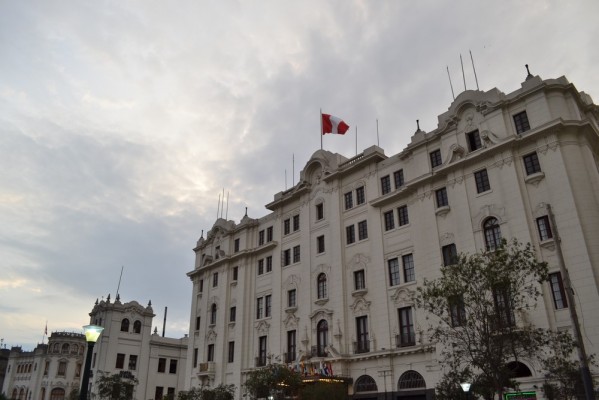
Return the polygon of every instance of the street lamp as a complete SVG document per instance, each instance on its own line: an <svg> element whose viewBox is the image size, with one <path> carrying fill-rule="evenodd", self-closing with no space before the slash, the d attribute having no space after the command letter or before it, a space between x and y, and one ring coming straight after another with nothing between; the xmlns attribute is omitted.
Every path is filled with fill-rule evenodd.
<svg viewBox="0 0 599 400"><path fill-rule="evenodd" d="M464 383L460 383L460 385L463 390L466 394L468 400L470 397L470 393L469 393L471 385L471 383L465 382Z"/></svg>
<svg viewBox="0 0 599 400"><path fill-rule="evenodd" d="M91 366L91 360L94 346L97 340L104 328L100 326L92 325L83 326L84 332L88 346L83 376L79 398L79 400L87 400L88 392L89 381Z"/></svg>

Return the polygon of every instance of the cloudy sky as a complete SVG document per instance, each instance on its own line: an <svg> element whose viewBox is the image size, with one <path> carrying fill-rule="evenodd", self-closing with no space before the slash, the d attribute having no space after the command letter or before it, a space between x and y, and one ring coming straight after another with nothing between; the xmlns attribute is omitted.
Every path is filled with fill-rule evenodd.
<svg viewBox="0 0 599 400"><path fill-rule="evenodd" d="M209 230L217 215L219 193L229 193L228 218L239 222L247 205L250 217L262 217L274 194L297 181L301 167L320 146L319 109L343 118L352 128L347 136L325 136L324 148L350 157L356 154L355 130L358 126L358 152L376 143L376 119L379 123L380 144L390 156L406 146L419 118L422 130L436 129L437 115L447 110L452 100L446 68L450 70L456 95L464 89L459 59L462 53L468 90L476 87L469 51L473 53L480 90L497 87L507 93L519 88L526 75L524 64L543 78L565 77L599 101L599 54L597 50L599 3L595 0L573 2L533 0L472 1L244 0L121 1L0 1L0 336L6 346L21 345L30 351L41 340L46 322L49 330L80 331L96 299L116 294L122 265L124 269L120 292L122 301L138 300L143 306L151 300L157 315L153 323L161 329L164 307L168 307L167 336L182 337L188 330L191 284L185 273L193 269L193 248L202 230Z"/></svg>

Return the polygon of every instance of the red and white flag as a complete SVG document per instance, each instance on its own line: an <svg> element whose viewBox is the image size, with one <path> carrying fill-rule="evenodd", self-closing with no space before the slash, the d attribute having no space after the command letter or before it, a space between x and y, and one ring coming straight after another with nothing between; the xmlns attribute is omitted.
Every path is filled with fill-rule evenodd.
<svg viewBox="0 0 599 400"><path fill-rule="evenodd" d="M349 128L349 125L339 118L328 114L322 114L322 135L329 133L336 134L340 134L342 135L346 133Z"/></svg>

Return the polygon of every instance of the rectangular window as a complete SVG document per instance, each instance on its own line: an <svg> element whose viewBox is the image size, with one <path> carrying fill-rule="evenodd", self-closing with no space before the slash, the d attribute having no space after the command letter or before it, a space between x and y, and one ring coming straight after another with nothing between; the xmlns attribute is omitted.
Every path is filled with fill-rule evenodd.
<svg viewBox="0 0 599 400"><path fill-rule="evenodd" d="M196 331L200 329L200 325L201 317L197 316L196 318L195 329Z"/></svg>
<svg viewBox="0 0 599 400"><path fill-rule="evenodd" d="M368 238L368 234L367 221L365 220L363 221L358 222L358 240L363 240Z"/></svg>
<svg viewBox="0 0 599 400"><path fill-rule="evenodd" d="M357 342L355 348L355 353L364 353L369 352L369 344L368 325L368 321L367 316L356 317L356 334Z"/></svg>
<svg viewBox="0 0 599 400"><path fill-rule="evenodd" d="M269 227L268 227L266 231L267 233L267 242L272 242L273 240L273 227L271 226Z"/></svg>
<svg viewBox="0 0 599 400"><path fill-rule="evenodd" d="M175 399L175 388L173 387L168 387L167 391L167 395L169 398L170 399ZM128 396L128 398L131 398L133 396Z"/></svg>
<svg viewBox="0 0 599 400"><path fill-rule="evenodd" d="M203 291L203 286L204 280L202 279L200 279L199 284L199 293L202 293Z"/></svg>
<svg viewBox="0 0 599 400"><path fill-rule="evenodd" d="M300 217L299 215L295 215L294 217L293 215L293 230L294 232L299 230L300 228Z"/></svg>
<svg viewBox="0 0 599 400"><path fill-rule="evenodd" d="M221 253L220 246L216 246L215 249L215 259L219 259L221 255Z"/></svg>
<svg viewBox="0 0 599 400"><path fill-rule="evenodd" d="M177 372L177 366L178 360L174 359L172 359L170 360L169 369L169 373L172 374L176 374Z"/></svg>
<svg viewBox="0 0 599 400"><path fill-rule="evenodd" d="M355 229L354 225L351 225L346 227L346 244L351 244L355 242Z"/></svg>
<svg viewBox="0 0 599 400"><path fill-rule="evenodd" d="M515 325L515 319L511 302L511 297L508 289L503 287L497 287L493 289L494 302L496 314L496 318L497 328L506 327Z"/></svg>
<svg viewBox="0 0 599 400"><path fill-rule="evenodd" d="M238 238L234 240L234 252L239 252L240 246L240 239Z"/></svg>
<svg viewBox="0 0 599 400"><path fill-rule="evenodd" d="M319 221L323 219L324 219L324 207L323 203L320 203L316 205L316 220Z"/></svg>
<svg viewBox="0 0 599 400"><path fill-rule="evenodd" d="M267 256L265 260L266 260L266 272L272 272L272 256Z"/></svg>
<svg viewBox="0 0 599 400"><path fill-rule="evenodd" d="M398 216L399 226L407 225L409 222L408 212L408 208L407 205L405 205L398 208Z"/></svg>
<svg viewBox="0 0 599 400"><path fill-rule="evenodd" d="M232 307L230 307L229 320L229 322L235 322L236 320L236 307L234 306Z"/></svg>
<svg viewBox="0 0 599 400"><path fill-rule="evenodd" d="M537 226L540 240L543 241L553 238L553 237L549 220L549 216L543 216L536 219Z"/></svg>
<svg viewBox="0 0 599 400"><path fill-rule="evenodd" d="M391 187L390 178L388 174L380 179L381 181L381 191L382 195L388 194L391 190Z"/></svg>
<svg viewBox="0 0 599 400"><path fill-rule="evenodd" d="M445 187L444 187L435 191L436 200L437 206L437 208L448 206L448 200L447 191Z"/></svg>
<svg viewBox="0 0 599 400"><path fill-rule="evenodd" d="M524 156L523 159L525 167L526 174L529 175L541 172L541 169L537 153L535 152L534 152L532 153Z"/></svg>
<svg viewBox="0 0 599 400"><path fill-rule="evenodd" d="M487 171L488 170L484 169L474 173L475 181L476 183L477 193L482 193L486 191L490 190L490 184L488 176Z"/></svg>
<svg viewBox="0 0 599 400"><path fill-rule="evenodd" d="M233 281L237 281L238 279L238 266L234 266L236 267L233 267L232 279Z"/></svg>
<svg viewBox="0 0 599 400"><path fill-rule="evenodd" d="M404 282L410 282L415 281L415 272L413 255L412 254L402 255L403 270L404 274Z"/></svg>
<svg viewBox="0 0 599 400"><path fill-rule="evenodd" d="M384 213L384 219L385 231L387 231L391 230L395 228L394 223L394 215L393 210L391 210Z"/></svg>
<svg viewBox="0 0 599 400"><path fill-rule="evenodd" d="M292 289L287 292L287 306L291 308L294 307L296 307L296 289Z"/></svg>
<svg viewBox="0 0 599 400"><path fill-rule="evenodd" d="M349 210L349 209L353 208L353 194L351 191L344 194L344 202L345 210Z"/></svg>
<svg viewBox="0 0 599 400"><path fill-rule="evenodd" d="M317 253L323 253L325 250L325 239L324 235L322 235L317 237Z"/></svg>
<svg viewBox="0 0 599 400"><path fill-rule="evenodd" d="M155 394L154 399L157 400L162 400L163 396L163 387L159 387L157 386L155 390Z"/></svg>
<svg viewBox="0 0 599 400"><path fill-rule="evenodd" d="M568 307L567 299L565 290L562 278L560 272L558 272L549 274L549 280L553 297L555 309L563 309Z"/></svg>
<svg viewBox="0 0 599 400"><path fill-rule="evenodd" d="M291 262L291 250L289 249L287 249L283 251L282 256L283 266L288 266Z"/></svg>
<svg viewBox="0 0 599 400"><path fill-rule="evenodd" d="M257 271L258 275L262 275L264 272L264 259L259 259L258 262L258 266Z"/></svg>
<svg viewBox="0 0 599 400"><path fill-rule="evenodd" d="M218 272L214 272L213 275L213 287L217 287L218 285Z"/></svg>
<svg viewBox="0 0 599 400"><path fill-rule="evenodd" d="M125 358L125 354L121 353L117 353L115 368L118 369L123 369L124 367Z"/></svg>
<svg viewBox="0 0 599 400"><path fill-rule="evenodd" d="M193 355L193 368L196 368L198 363L198 358L199 350L198 348L194 348Z"/></svg>
<svg viewBox="0 0 599 400"><path fill-rule="evenodd" d="M128 370L134 371L136 370L137 360L137 355L130 355L129 358Z"/></svg>
<svg viewBox="0 0 599 400"><path fill-rule="evenodd" d="M442 162L441 153L440 149L437 149L437 150L430 152L429 156L430 156L431 167L434 168L441 166Z"/></svg>
<svg viewBox="0 0 599 400"><path fill-rule="evenodd" d="M285 362L289 363L293 362L296 358L296 331L294 330L290 330L292 331L287 331L287 352Z"/></svg>
<svg viewBox="0 0 599 400"><path fill-rule="evenodd" d="M158 367L157 372L162 373L164 373L166 370L166 358L159 358L158 363Z"/></svg>
<svg viewBox="0 0 599 400"><path fill-rule="evenodd" d="M480 149L482 146L480 135L478 130L475 130L475 131L467 133L466 135L468 143L469 151L471 152Z"/></svg>
<svg viewBox="0 0 599 400"><path fill-rule="evenodd" d="M356 201L357 205L360 205L365 203L365 191L364 186L363 186L356 188Z"/></svg>
<svg viewBox="0 0 599 400"><path fill-rule="evenodd" d="M291 220L288 218L286 219L285 219L283 223L283 227L284 235L286 235L290 233Z"/></svg>
<svg viewBox="0 0 599 400"><path fill-rule="evenodd" d="M267 336L260 336L259 339L259 351L257 363L257 366L265 366L266 364L267 348Z"/></svg>
<svg viewBox="0 0 599 400"><path fill-rule="evenodd" d="M63 361L62 360L59 364L57 374L57 376L66 376L67 363ZM122 354L123 356L123 364L124 362L124 354ZM117 356L117 364L118 362L118 354ZM122 367L123 366L119 367L122 368Z"/></svg>
<svg viewBox="0 0 599 400"><path fill-rule="evenodd" d="M263 245L265 242L265 232L264 230L260 230L259 232L258 243L259 246Z"/></svg>
<svg viewBox="0 0 599 400"><path fill-rule="evenodd" d="M456 263L457 259L457 250L455 244L449 244L442 247L443 265L446 266L452 265Z"/></svg>
<svg viewBox="0 0 599 400"><path fill-rule="evenodd" d="M272 296L270 295L266 295L265 298L265 316L266 318L271 317L272 307Z"/></svg>
<svg viewBox="0 0 599 400"><path fill-rule="evenodd" d="M293 262L296 263L300 262L300 245L298 245L293 247Z"/></svg>
<svg viewBox="0 0 599 400"><path fill-rule="evenodd" d="M515 124L516 130L517 133L520 134L529 130L530 130L530 126L526 111L524 111L514 115L513 118Z"/></svg>
<svg viewBox="0 0 599 400"><path fill-rule="evenodd" d="M228 363L230 363L234 362L234 355L235 343L234 341L230 341L229 343L228 341Z"/></svg>
<svg viewBox="0 0 599 400"><path fill-rule="evenodd" d="M365 283L365 272L362 268L362 270L354 271L354 286L355 290L362 290L366 288Z"/></svg>
<svg viewBox="0 0 599 400"><path fill-rule="evenodd" d="M398 346L400 347L413 346L416 344L415 339L414 326L411 307L405 307L398 310L399 315L400 327L400 334Z"/></svg>
<svg viewBox="0 0 599 400"><path fill-rule="evenodd" d="M207 362L213 362L214 360L215 349L214 348L214 344L209 344L207 350Z"/></svg>
<svg viewBox="0 0 599 400"><path fill-rule="evenodd" d="M456 295L458 296L453 296L448 299L449 308L451 321L451 325L454 327L463 326L466 322L466 317L465 306L462 295Z"/></svg>
<svg viewBox="0 0 599 400"><path fill-rule="evenodd" d="M390 287L391 286L395 286L400 284L400 276L399 263L397 258L393 258L393 259L388 260L389 280Z"/></svg>
<svg viewBox="0 0 599 400"><path fill-rule="evenodd" d="M403 169L401 169L399 170L394 172L394 178L395 188L397 189L403 186L404 184L404 176Z"/></svg>
<svg viewBox="0 0 599 400"><path fill-rule="evenodd" d="M264 308L264 299L263 297L259 297L258 299L257 297L256 308L256 319L261 319L263 318Z"/></svg>

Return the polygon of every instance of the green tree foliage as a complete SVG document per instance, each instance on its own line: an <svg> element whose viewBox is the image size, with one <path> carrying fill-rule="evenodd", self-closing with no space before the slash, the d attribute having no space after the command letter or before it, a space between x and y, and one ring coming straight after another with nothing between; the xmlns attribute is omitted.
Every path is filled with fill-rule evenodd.
<svg viewBox="0 0 599 400"><path fill-rule="evenodd" d="M79 389L78 388L76 389L71 390L67 398L69 399L67 400L78 400L80 395Z"/></svg>
<svg viewBox="0 0 599 400"><path fill-rule="evenodd" d="M523 245L514 240L508 244L505 240L497 249L470 255L460 254L452 265L441 268L441 278L433 280L425 279L416 296L416 305L433 315L429 332L431 340L442 344L441 360L451 373L469 373L473 383L472 391L484 398L489 398L489 391L497 393L502 397L505 388L517 389L517 383L514 379L514 371L507 366L510 361L527 360L539 360L547 349L556 346L564 346L565 352L572 350L569 335L557 335L550 331L533 326L528 319L528 312L536 307L538 298L541 294L541 283L548 279L547 263L537 261L531 244ZM460 369L459 366L469 366L468 370ZM448 383L452 377L445 377Z"/></svg>
<svg viewBox="0 0 599 400"><path fill-rule="evenodd" d="M274 364L250 372L244 386L251 399L265 398L272 394L276 398L281 398L284 396L295 396L298 392L302 384L301 378L300 374L281 365Z"/></svg>
<svg viewBox="0 0 599 400"><path fill-rule="evenodd" d="M99 375L96 386L97 394L100 399L111 400L132 400L135 387L139 381L134 378L128 378L122 377L118 374L110 374L105 372L99 371Z"/></svg>
<svg viewBox="0 0 599 400"><path fill-rule="evenodd" d="M206 386L202 386L198 388L193 388L188 391L181 391L178 393L177 400L233 400L235 393L236 389L235 385L231 384L227 385L221 384L213 388Z"/></svg>

